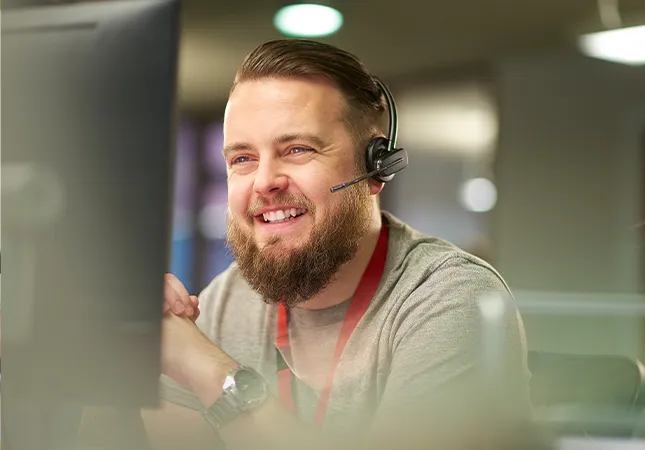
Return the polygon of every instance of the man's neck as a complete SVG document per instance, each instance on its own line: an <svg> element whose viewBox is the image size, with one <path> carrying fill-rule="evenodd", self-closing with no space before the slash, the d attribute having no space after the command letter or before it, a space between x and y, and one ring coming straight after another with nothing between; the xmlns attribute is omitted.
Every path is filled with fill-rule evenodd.
<svg viewBox="0 0 645 450"><path fill-rule="evenodd" d="M369 227L367 232L360 241L358 249L355 256L348 262L341 266L334 279L327 287L324 291L307 301L297 306L299 308L312 310L329 308L343 302L354 295L363 274L369 263L378 241L382 223L380 208L374 207Z"/></svg>

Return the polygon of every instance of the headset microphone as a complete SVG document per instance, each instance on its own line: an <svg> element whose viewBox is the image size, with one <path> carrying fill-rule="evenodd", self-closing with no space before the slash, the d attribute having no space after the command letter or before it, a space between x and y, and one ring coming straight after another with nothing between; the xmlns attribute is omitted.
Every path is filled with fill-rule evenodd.
<svg viewBox="0 0 645 450"><path fill-rule="evenodd" d="M379 137L372 139L368 145L366 153L366 159L367 173L351 181L335 186L330 189L332 193L336 192L353 185L370 177L381 183L385 183L392 180L397 172L404 169L408 164L408 157L406 151L401 148L396 148L396 142L398 130L398 119L396 106L392 95L384 83L374 76L374 80L382 92L386 100L389 118L389 130L387 138Z"/></svg>
<svg viewBox="0 0 645 450"><path fill-rule="evenodd" d="M351 181L332 187L331 190L332 193L353 185L368 178L372 177L391 168L394 168L396 165L401 164L407 165L407 155L404 153L401 157L397 158L382 168L377 168L377 169ZM392 170L392 173L402 169Z"/></svg>

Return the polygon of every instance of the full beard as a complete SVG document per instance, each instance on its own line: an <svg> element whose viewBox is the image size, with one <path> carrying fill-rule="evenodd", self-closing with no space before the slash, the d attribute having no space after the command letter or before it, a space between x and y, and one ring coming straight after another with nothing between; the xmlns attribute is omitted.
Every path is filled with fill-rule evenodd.
<svg viewBox="0 0 645 450"><path fill-rule="evenodd" d="M340 267L354 257L358 249L360 240L368 231L371 214L370 195L366 184L361 184L342 192L343 198L338 199L337 208L313 226L303 245L295 249L282 249L280 245L284 238L273 236L262 249L257 245L252 232L245 232L237 221L229 215L227 221L227 242L247 283L269 304L281 303L290 308L308 300L320 293L332 282ZM306 199L285 194L275 198L274 202L304 207L315 221L315 207ZM250 213L247 218L248 223L253 226L253 217Z"/></svg>

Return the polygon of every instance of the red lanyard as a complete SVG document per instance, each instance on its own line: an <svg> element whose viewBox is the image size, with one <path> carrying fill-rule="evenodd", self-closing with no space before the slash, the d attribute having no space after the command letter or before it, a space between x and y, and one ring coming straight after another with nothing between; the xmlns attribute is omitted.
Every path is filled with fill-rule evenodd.
<svg viewBox="0 0 645 450"><path fill-rule="evenodd" d="M338 339L332 362L325 382L314 418L314 424L321 426L324 420L335 372L340 360L341 355L352 333L360 320L365 313L377 289L383 274L386 260L388 245L388 231L387 227L382 227L377 245L370 261L363 275L347 311ZM296 408L293 394L292 373L281 354L290 350L288 327L288 310L280 303L278 312L276 346L276 351L278 366L278 392L281 402L295 414Z"/></svg>

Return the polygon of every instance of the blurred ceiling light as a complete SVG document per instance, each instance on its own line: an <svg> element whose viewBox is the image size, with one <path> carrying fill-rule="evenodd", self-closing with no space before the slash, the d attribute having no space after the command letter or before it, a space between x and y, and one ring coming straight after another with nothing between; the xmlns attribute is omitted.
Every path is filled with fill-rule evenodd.
<svg viewBox="0 0 645 450"><path fill-rule="evenodd" d="M579 46L582 52L591 57L624 64L637 66L645 64L645 25L602 31L581 36L579 40Z"/></svg>
<svg viewBox="0 0 645 450"><path fill-rule="evenodd" d="M226 238L226 227L227 205L221 204L208 204L198 213L198 225L201 232L208 240L214 240Z"/></svg>
<svg viewBox="0 0 645 450"><path fill-rule="evenodd" d="M598 13L605 30L581 35L578 39L578 46L582 52L588 56L595 58L623 64L636 66L645 64L645 25L641 24L625 27L620 13L618 0L598 0Z"/></svg>
<svg viewBox="0 0 645 450"><path fill-rule="evenodd" d="M343 15L337 10L331 7L317 4L300 3L302 4L294 4L283 7L274 15L274 26L283 34L290 37L321 37L330 35L338 31L341 27L343 23Z"/></svg>
<svg viewBox="0 0 645 450"><path fill-rule="evenodd" d="M489 211L495 206L497 199L497 191L493 182L485 178L475 178L467 181L463 184L460 193L460 201L463 207L470 211L477 212L485 212Z"/></svg>
<svg viewBox="0 0 645 450"><path fill-rule="evenodd" d="M489 153L494 150L498 127L497 112L491 97L485 89L476 85L466 85L447 88L413 89L401 96L397 103L399 114L399 133L407 148L425 152L451 154L459 156L477 156Z"/></svg>

